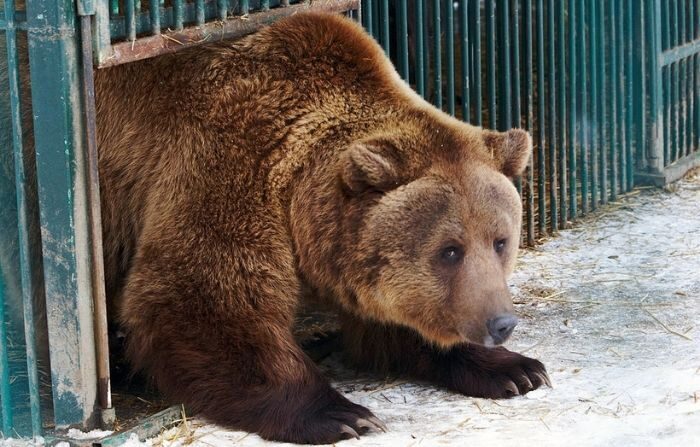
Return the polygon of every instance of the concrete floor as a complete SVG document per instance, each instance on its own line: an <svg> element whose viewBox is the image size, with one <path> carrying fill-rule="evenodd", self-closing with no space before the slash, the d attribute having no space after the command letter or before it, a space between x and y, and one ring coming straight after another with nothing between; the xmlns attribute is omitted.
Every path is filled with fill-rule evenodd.
<svg viewBox="0 0 700 447"><path fill-rule="evenodd" d="M337 385L350 399L369 408L389 426L389 433L371 433L358 440L342 441L341 446L486 445L496 442L500 446L689 446L700 445L700 237L700 174L675 184L669 191L640 189L532 250L523 251L511 284L521 321L508 348L539 358L546 364L555 388L541 389L513 399L496 401L465 397L427 386L404 381L380 382L366 377L358 378L342 368L333 357L323 362ZM251 434L223 430L195 419L144 443L132 440L131 445L171 446L276 445Z"/></svg>

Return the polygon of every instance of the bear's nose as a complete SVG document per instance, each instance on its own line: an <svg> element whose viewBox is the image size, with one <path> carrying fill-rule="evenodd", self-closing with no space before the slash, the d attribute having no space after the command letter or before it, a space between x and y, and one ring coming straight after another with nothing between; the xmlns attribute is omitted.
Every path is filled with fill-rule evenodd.
<svg viewBox="0 0 700 447"><path fill-rule="evenodd" d="M492 338L495 345L498 345L504 342L512 333L518 322L517 317L511 314L502 314L486 321L486 325L489 333Z"/></svg>

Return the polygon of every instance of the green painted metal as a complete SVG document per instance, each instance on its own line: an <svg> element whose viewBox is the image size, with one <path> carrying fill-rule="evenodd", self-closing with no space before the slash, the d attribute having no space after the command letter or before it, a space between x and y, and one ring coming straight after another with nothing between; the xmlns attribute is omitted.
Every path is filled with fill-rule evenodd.
<svg viewBox="0 0 700 447"><path fill-rule="evenodd" d="M578 88L577 78L578 42L579 36L574 25L577 21L578 7L578 0L569 0L569 20L568 22L569 34L568 46L569 50L569 68L568 72L569 82L569 105L568 109L569 121L568 135L569 169L569 192L570 216L575 219L578 215L578 190L577 169L578 159L577 155L578 149L578 134L577 130L578 126L577 108Z"/></svg>
<svg viewBox="0 0 700 447"><path fill-rule="evenodd" d="M497 112L496 105L496 51L495 46L496 42L495 25L495 0L484 0L485 20L486 56L487 101L488 121L490 128L497 128L496 116Z"/></svg>
<svg viewBox="0 0 700 447"><path fill-rule="evenodd" d="M391 54L390 49L390 27L389 0L378 0L380 8L379 13L380 27L381 25L380 32L381 44L385 51L388 56Z"/></svg>
<svg viewBox="0 0 700 447"><path fill-rule="evenodd" d="M397 9L397 19L398 23L396 36L397 40L398 69L400 75L407 81L409 80L409 59L408 36L408 19L407 0L398 0Z"/></svg>
<svg viewBox="0 0 700 447"><path fill-rule="evenodd" d="M433 101L436 107L441 109L443 104L442 81L442 56L441 33L441 0L433 0L432 6L433 10L433 59L434 63L433 67L434 89L434 96Z"/></svg>
<svg viewBox="0 0 700 447"><path fill-rule="evenodd" d="M205 23L205 4L204 0L195 0L196 22L197 25L201 25L201 24Z"/></svg>
<svg viewBox="0 0 700 447"><path fill-rule="evenodd" d="M627 172L627 178L626 191L632 190L634 184L634 166L633 143L634 101L633 97L634 83L634 53L636 46L632 38L633 34L633 3L637 0L626 0L624 20L624 31L626 48L625 49L625 144L625 156Z"/></svg>
<svg viewBox="0 0 700 447"><path fill-rule="evenodd" d="M447 112L454 117L455 113L456 100L455 91L455 73L454 50L454 40L455 36L454 25L454 5L452 0L447 0L445 6L445 19L446 23L445 28L445 38L446 68L447 94Z"/></svg>
<svg viewBox="0 0 700 447"><path fill-rule="evenodd" d="M469 27L472 57L472 61L471 65L472 69L473 88L474 94L470 95L472 99L472 110L474 110L474 125L481 126L483 122L482 103L483 94L482 91L482 63L481 59L482 49L482 44L481 31L482 33L481 18L480 1L470 0L472 25Z"/></svg>
<svg viewBox="0 0 700 447"><path fill-rule="evenodd" d="M498 40L498 70L499 88L498 103L499 107L498 114L498 123L497 128L501 130L506 130L512 128L512 101L513 97L511 89L512 85L511 52L510 9L508 4L510 0L498 0L497 8Z"/></svg>
<svg viewBox="0 0 700 447"><path fill-rule="evenodd" d="M51 352L54 421L57 427L78 426L88 428L95 422L96 385L95 352L92 321L91 282L90 260L87 252L89 239L83 147L84 129L82 125L78 58L79 44L76 29L76 12L74 3L69 0L53 1L27 0L27 9L29 49L39 205L42 230L42 243L48 328Z"/></svg>
<svg viewBox="0 0 700 447"><path fill-rule="evenodd" d="M10 373L7 338L5 310L6 308L6 296L3 271L0 268L0 412L1 426L3 435L13 433L13 403L12 394L10 386Z"/></svg>
<svg viewBox="0 0 700 447"><path fill-rule="evenodd" d="M545 56L544 52L545 46L544 30L545 26L544 19L544 0L537 0L536 11L536 24L537 56L537 118L538 128L536 148L538 176L537 180L538 192L538 229L540 234L544 235L547 231L546 226L547 216L546 183L547 179L546 174L546 151L545 100L546 96L545 85L546 72L545 71Z"/></svg>
<svg viewBox="0 0 700 447"><path fill-rule="evenodd" d="M161 24L160 1L158 0L151 0L149 3L149 7L151 27L151 33L154 35L160 34L161 30ZM224 12L224 19L225 17L225 10ZM219 2L224 4L225 2Z"/></svg>
<svg viewBox="0 0 700 447"><path fill-rule="evenodd" d="M559 210L560 226L563 228L567 226L568 216L567 176L568 176L566 131L567 127L566 98L566 35L565 31L566 27L566 5L564 1L558 1L556 15L556 38L557 64L556 70L558 87L556 92L558 116L557 123L557 140L559 163Z"/></svg>
<svg viewBox="0 0 700 447"><path fill-rule="evenodd" d="M535 128L533 94L533 75L532 70L528 68L533 66L533 21L532 23L533 9L532 0L523 0L523 25L524 35L523 40L524 52L524 87L525 109L525 127L529 132L534 133ZM525 192L525 213L526 211L525 225L526 243L531 246L535 244L535 215L534 170L533 155L531 155L525 174L526 181Z"/></svg>
<svg viewBox="0 0 700 447"><path fill-rule="evenodd" d="M240 5L240 10L241 14L245 15L248 14L250 9L249 0L241 0Z"/></svg>
<svg viewBox="0 0 700 447"><path fill-rule="evenodd" d="M180 406L173 406L148 417L141 421L136 426L92 443L93 447L116 447L124 445L134 434L139 440L143 441L156 436L164 429L183 421L184 409Z"/></svg>
<svg viewBox="0 0 700 447"><path fill-rule="evenodd" d="M461 96L461 118L467 122L471 121L470 104L471 106L470 84L471 78L470 73L471 67L469 49L470 42L469 37L469 13L467 0L461 0L459 3L458 15L459 21L460 62L461 88L460 92Z"/></svg>
<svg viewBox="0 0 700 447"><path fill-rule="evenodd" d="M616 89L614 84L618 67L617 53L616 49L619 44L617 41L616 21L614 17L614 7L613 3L618 0L614 0L606 4L608 19L608 31L606 38L611 44L607 55L609 62L609 71L608 76L606 101L608 108L608 133L607 137L602 138L608 142L595 139L601 152L602 198L603 203L607 202L608 164L607 162L609 157L612 159L610 166L610 172L612 179L610 191L610 197L612 201L617 200L617 190L616 186L617 172L616 156L617 152L616 142L619 125L615 118L617 114L617 102L616 98L619 91ZM597 99L593 107L596 114L598 105L597 98L599 95L597 93L592 96ZM602 124L601 117L605 115L601 109L601 113L596 117L596 121ZM605 23L601 22L600 25L604 28ZM599 104L603 108L604 104Z"/></svg>
<svg viewBox="0 0 700 447"><path fill-rule="evenodd" d="M557 161L556 128L558 116L556 110L556 90L562 86L557 87L555 82L557 69L555 62L555 50L556 46L555 35L556 12L554 0L548 0L547 5L546 24L547 32L547 68L546 70L547 74L548 94L546 98L548 111L548 121L545 126L549 131L547 136L548 158L549 207L550 225L551 232L556 232L558 229L559 218L558 213L558 190Z"/></svg>

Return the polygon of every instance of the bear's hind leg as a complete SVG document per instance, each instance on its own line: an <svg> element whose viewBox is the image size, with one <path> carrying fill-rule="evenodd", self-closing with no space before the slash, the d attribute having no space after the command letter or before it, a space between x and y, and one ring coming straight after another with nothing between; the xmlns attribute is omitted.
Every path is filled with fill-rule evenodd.
<svg viewBox="0 0 700 447"><path fill-rule="evenodd" d="M256 432L265 439L302 443L330 443L366 432L369 428L383 428L381 424L368 409L351 402L332 388L315 365L301 350L292 338L291 323L297 286L295 274L280 270L289 264L284 256L276 259L274 247L264 251L264 257L248 253L225 252L219 247L183 247L182 238L171 244L161 233L152 243L143 243L132 267L122 296L121 321L127 335L127 355L134 367L144 370L170 399L181 403L212 422L233 428Z"/></svg>
<svg viewBox="0 0 700 447"><path fill-rule="evenodd" d="M344 315L343 320L343 337L347 354L357 367L377 372L404 375L436 384L469 396L491 398L505 398L527 393L545 384L551 386L550 381L543 364L539 361L508 350L502 347L491 348L467 343L460 343L448 349L441 349L426 341L416 331L395 325L386 325L362 320L353 316Z"/></svg>

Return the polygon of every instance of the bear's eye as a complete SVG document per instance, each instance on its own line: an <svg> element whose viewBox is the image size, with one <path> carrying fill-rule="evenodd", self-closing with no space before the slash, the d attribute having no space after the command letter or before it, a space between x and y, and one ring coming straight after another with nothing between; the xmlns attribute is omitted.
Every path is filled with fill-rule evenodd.
<svg viewBox="0 0 700 447"><path fill-rule="evenodd" d="M494 241L494 249L498 254L502 254L505 248L507 243L507 239L498 239Z"/></svg>
<svg viewBox="0 0 700 447"><path fill-rule="evenodd" d="M454 246L448 246L450 247L443 248L440 253L440 258L443 263L447 265L452 266L458 264L462 260L463 256L463 251L460 247Z"/></svg>

